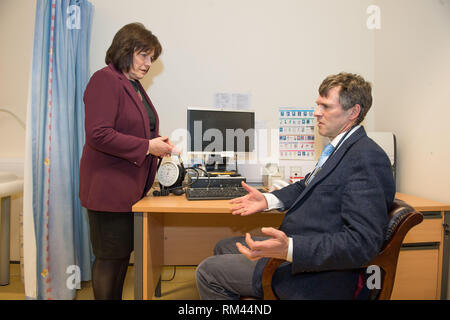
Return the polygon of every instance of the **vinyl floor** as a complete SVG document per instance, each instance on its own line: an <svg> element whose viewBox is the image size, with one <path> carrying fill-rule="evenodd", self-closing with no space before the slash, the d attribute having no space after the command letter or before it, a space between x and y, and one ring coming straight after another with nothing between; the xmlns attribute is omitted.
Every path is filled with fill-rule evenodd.
<svg viewBox="0 0 450 320"><path fill-rule="evenodd" d="M161 298L152 297L156 300L198 300L199 298L195 278L195 270L196 266L165 266L162 271ZM0 300L25 300L25 291L24 286L21 280L19 264L10 264L10 284L5 286L0 286ZM134 300L134 266L129 266L123 290L123 300ZM94 300L94 297L91 282L83 282L80 290L77 289L76 300Z"/></svg>

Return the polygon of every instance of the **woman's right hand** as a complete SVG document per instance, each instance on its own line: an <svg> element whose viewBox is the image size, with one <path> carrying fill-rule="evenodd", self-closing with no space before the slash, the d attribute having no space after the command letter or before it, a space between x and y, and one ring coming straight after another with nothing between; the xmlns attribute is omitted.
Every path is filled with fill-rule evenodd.
<svg viewBox="0 0 450 320"><path fill-rule="evenodd" d="M153 155L159 157L171 156L172 153L174 148L175 148L173 144L172 144L167 136L162 136L164 137L159 137L149 140L149 145L148 152Z"/></svg>

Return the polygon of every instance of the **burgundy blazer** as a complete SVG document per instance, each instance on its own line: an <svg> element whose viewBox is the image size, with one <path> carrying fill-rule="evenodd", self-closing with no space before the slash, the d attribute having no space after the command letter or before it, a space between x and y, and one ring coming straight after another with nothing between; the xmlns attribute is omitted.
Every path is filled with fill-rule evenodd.
<svg viewBox="0 0 450 320"><path fill-rule="evenodd" d="M80 166L80 180L79 195L82 205L89 210L115 212L131 212L131 207L147 193L153 183L156 171L156 157L147 154L149 140L157 136L159 128L159 121L157 113L147 94L141 95L147 100L155 115L156 121L154 137L150 137L150 127L148 114L141 100L125 75L117 70L110 64L92 75L84 93L85 113L85 128L86 140L83 150Z"/></svg>

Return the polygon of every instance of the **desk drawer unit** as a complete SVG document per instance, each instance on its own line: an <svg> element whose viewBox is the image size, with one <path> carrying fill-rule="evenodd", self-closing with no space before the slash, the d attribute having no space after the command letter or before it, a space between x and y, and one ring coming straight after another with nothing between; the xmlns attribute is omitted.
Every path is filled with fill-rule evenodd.
<svg viewBox="0 0 450 320"><path fill-rule="evenodd" d="M393 300L430 300L439 299L439 282L440 280L438 276L439 272L439 243L422 246L403 248L400 253L393 292L391 298Z"/></svg>
<svg viewBox="0 0 450 320"><path fill-rule="evenodd" d="M443 214L437 210L436 212L421 212L425 215L422 223L412 228L405 237L399 257L394 287L391 300L433 300L440 299L442 264Z"/></svg>
<svg viewBox="0 0 450 320"><path fill-rule="evenodd" d="M442 242L442 234L443 230L442 223L442 213L438 212L429 213L425 212L423 222L416 226L411 229L407 234L404 240L404 243L417 243L438 242Z"/></svg>

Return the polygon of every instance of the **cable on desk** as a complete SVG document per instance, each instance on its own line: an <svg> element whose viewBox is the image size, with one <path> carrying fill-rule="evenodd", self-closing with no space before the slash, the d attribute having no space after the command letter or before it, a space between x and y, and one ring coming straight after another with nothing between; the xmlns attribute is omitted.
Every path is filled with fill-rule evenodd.
<svg viewBox="0 0 450 320"><path fill-rule="evenodd" d="M176 266L173 266L173 274L171 278L166 280L162 279L160 280L163 281L167 281L165 282L171 281L175 278L176 272Z"/></svg>

